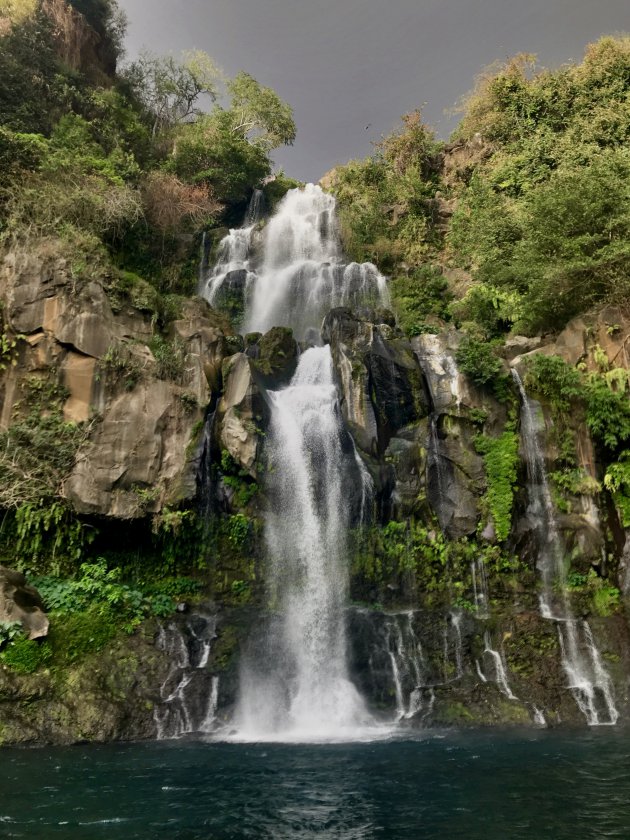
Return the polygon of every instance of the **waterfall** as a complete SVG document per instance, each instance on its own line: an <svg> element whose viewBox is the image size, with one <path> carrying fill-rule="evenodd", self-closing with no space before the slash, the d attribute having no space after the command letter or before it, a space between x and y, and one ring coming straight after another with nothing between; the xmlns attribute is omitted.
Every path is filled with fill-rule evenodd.
<svg viewBox="0 0 630 840"><path fill-rule="evenodd" d="M271 416L267 447L270 471L267 486L271 504L267 515L265 531L270 563L268 575L272 599L280 615L280 623L267 640L269 646L263 658L259 649L245 664L237 725L241 734L253 737L282 733L283 737L333 737L370 720L361 698L347 676L346 658L345 607L348 587L346 535L351 522L353 506L359 512L368 489L366 476L359 470L352 452L347 453L330 351L328 346L305 350L289 387L269 393Z"/></svg>
<svg viewBox="0 0 630 840"><path fill-rule="evenodd" d="M371 494L371 480L342 421L330 347L311 346L303 352L289 386L266 393L270 417L265 444L267 464L265 486L269 502L265 523L270 616L250 639L241 663L240 692L234 719L237 739L319 740L353 737L360 728L374 724L361 696L349 678L347 660L346 613L349 580L347 535L350 528L360 522ZM251 252L243 269L250 272L243 324L244 332L264 331L275 326L290 326L296 336L312 346L321 344L319 330L323 317L334 306L384 303L388 300L385 280L372 265L344 264L338 240L334 198L311 184L302 190L290 190L265 228L258 270L252 272Z"/></svg>
<svg viewBox="0 0 630 840"><path fill-rule="evenodd" d="M210 733L214 727L218 703L219 678L207 669L212 643L216 636L216 617L194 613L181 625L174 621L160 627L156 644L157 649L167 654L170 664L168 673L160 689L160 697L154 708L154 718L158 740L176 738L192 733Z"/></svg>
<svg viewBox="0 0 630 840"><path fill-rule="evenodd" d="M488 619L490 615L489 604L489 593L484 560L481 558L477 558L471 562L471 574L473 586L473 591L474 603L477 617L481 619Z"/></svg>
<svg viewBox="0 0 630 840"><path fill-rule="evenodd" d="M541 576L542 585L540 608L543 618L554 621L557 626L563 666L570 689L580 710L590 725L615 725L619 716L614 701L611 681L602 660L587 622L575 619L566 585L565 555L563 542L559 531L548 481L541 441L541 433L544 427L537 418L538 405L528 397L518 372L513 368L512 374L520 394L522 404L521 419L521 436L528 474L529 516L534 525L538 553L537 566Z"/></svg>
<svg viewBox="0 0 630 840"><path fill-rule="evenodd" d="M473 595L477 618L487 622L490 618L490 605L489 592L485 564L483 558L477 558L471 562L471 574L473 586ZM514 700L518 699L514 694L509 684L507 666L503 651L495 649L492 642L492 633L487 629L484 633L484 641L483 660L489 660L494 672L494 681L501 692L509 699ZM481 664L478 659L475 664L478 675L484 683L488 683L488 678L484 672Z"/></svg>
<svg viewBox="0 0 630 840"><path fill-rule="evenodd" d="M261 215L263 195L261 190L255 190L250 201L242 228L231 229L219 244L216 263L208 274L202 269L199 293L208 300L210 305L220 309L226 305L226 298L235 297L243 307L256 276L251 264L253 235Z"/></svg>
<svg viewBox="0 0 630 840"><path fill-rule="evenodd" d="M265 332L275 326L290 326L298 339L308 338L313 343L319 343L319 329L324 316L334 307L389 303L386 280L372 264L344 263L339 242L335 211L335 198L317 186L309 184L305 188L290 190L279 204L276 212L266 225L262 239L262 252L259 256L252 247L257 218L248 214L243 228L231 232L220 244L218 263L202 285L201 294L214 306L221 308L222 299L237 287L241 290L244 310L242 332Z"/></svg>
<svg viewBox="0 0 630 840"><path fill-rule="evenodd" d="M391 666L396 702L396 712L398 720L414 718L422 709L422 690L425 686L426 680L425 674L426 666L421 646L415 634L413 623L413 610L400 614L393 614L387 617L385 628L385 643Z"/></svg>
<svg viewBox="0 0 630 840"><path fill-rule="evenodd" d="M508 682L507 669L503 655L492 647L491 633L487 630L484 635L484 656L489 658L493 666L495 673L495 681L500 691L509 699L516 700L517 698L513 693ZM478 671L484 682L487 682L480 670L478 664Z"/></svg>

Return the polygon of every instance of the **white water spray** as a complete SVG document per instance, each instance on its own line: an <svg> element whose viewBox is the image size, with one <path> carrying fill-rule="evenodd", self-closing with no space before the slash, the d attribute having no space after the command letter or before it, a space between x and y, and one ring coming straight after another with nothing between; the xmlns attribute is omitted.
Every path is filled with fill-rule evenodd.
<svg viewBox="0 0 630 840"><path fill-rule="evenodd" d="M265 523L271 613L267 622L250 641L242 661L240 694L234 719L234 738L245 740L321 740L354 738L374 723L348 674L345 612L348 590L348 530L361 521L371 494L371 480L342 422L329 347L311 347L302 354L290 386L266 393L271 416L265 445L268 464L266 487L270 501ZM264 230L261 253L257 254L250 222L224 240L223 264L213 269L205 295L217 300L232 271L246 272L242 332L263 332L275 326L290 326L297 338L318 346L322 319L335 306L385 304L388 300L386 281L372 265L343 264L336 224L334 198L313 185L288 192Z"/></svg>
<svg viewBox="0 0 630 840"><path fill-rule="evenodd" d="M344 437L329 347L317 347L304 351L289 387L270 393L271 420L267 448L270 470L267 487L273 504L267 515L266 536L270 560L269 581L274 605L279 612L278 626L269 634L267 651L258 650L246 660L241 683L241 697L236 722L240 737L259 739L274 738L305 740L350 737L355 729L371 722L363 701L348 677L346 658L345 608L348 584L346 535L350 524L353 494L360 510L369 487Z"/></svg>
<svg viewBox="0 0 630 840"><path fill-rule="evenodd" d="M387 305L389 297L385 279L372 264L343 263L335 215L336 203L334 197L312 183L301 189L289 190L264 230L261 255L253 254L253 234L256 220L247 219L243 228L231 231L221 244L218 263L202 286L201 293L214 305L220 302L220 293L240 271L238 279L243 289L245 313L241 332L265 332L275 326L290 326L298 339L308 338L317 343L322 319L333 307L361 305Z"/></svg>

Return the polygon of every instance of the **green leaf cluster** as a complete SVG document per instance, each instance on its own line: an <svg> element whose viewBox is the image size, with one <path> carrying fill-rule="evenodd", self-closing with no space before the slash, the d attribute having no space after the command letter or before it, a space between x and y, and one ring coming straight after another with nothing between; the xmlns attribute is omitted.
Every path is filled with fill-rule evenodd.
<svg viewBox="0 0 630 840"><path fill-rule="evenodd" d="M504 542L511 532L513 506L519 460L519 437L513 430L505 430L498 438L480 435L475 438L475 450L483 456L487 482L487 489L484 500L493 521L497 540Z"/></svg>

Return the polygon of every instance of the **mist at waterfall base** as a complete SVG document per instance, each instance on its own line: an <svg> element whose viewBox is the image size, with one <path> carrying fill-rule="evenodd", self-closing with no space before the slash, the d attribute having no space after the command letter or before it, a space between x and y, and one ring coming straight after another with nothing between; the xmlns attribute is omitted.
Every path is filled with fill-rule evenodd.
<svg viewBox="0 0 630 840"><path fill-rule="evenodd" d="M0 790L0 836L8 838L83 840L231 840L274 840L321 837L343 840L573 840L577 838L627 838L630 821L630 742L610 728L569 733L551 732L429 733L419 740L331 745L193 743L185 741L31 750L3 749L3 784Z"/></svg>

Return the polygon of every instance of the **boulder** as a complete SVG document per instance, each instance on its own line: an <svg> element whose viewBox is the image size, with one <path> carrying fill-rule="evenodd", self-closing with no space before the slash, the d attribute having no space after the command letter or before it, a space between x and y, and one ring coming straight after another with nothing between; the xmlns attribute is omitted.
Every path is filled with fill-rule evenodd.
<svg viewBox="0 0 630 840"><path fill-rule="evenodd" d="M192 428L201 415L200 409L193 412L187 411L181 400L182 388L170 382L158 380L140 382L133 391L120 394L108 407L101 422L96 425L89 439L79 451L74 469L64 484L64 493L79 513L112 516L123 519L135 518L158 510L171 500L193 497L195 491L194 466L186 452Z"/></svg>
<svg viewBox="0 0 630 840"><path fill-rule="evenodd" d="M44 637L48 634L49 623L41 597L35 588L27 584L25 576L21 573L10 569L4 566L0 566L0 623L5 623L19 622L30 640Z"/></svg>
<svg viewBox="0 0 630 840"><path fill-rule="evenodd" d="M535 350L542 345L542 336L534 336L532 337L517 335L507 337L504 344L505 354L508 359Z"/></svg>
<svg viewBox="0 0 630 840"><path fill-rule="evenodd" d="M248 349L248 355L254 359L253 363L257 372L261 374L265 382L271 387L287 382L296 370L299 348L291 329L287 327L273 327L259 339L257 352L253 353L250 345Z"/></svg>

